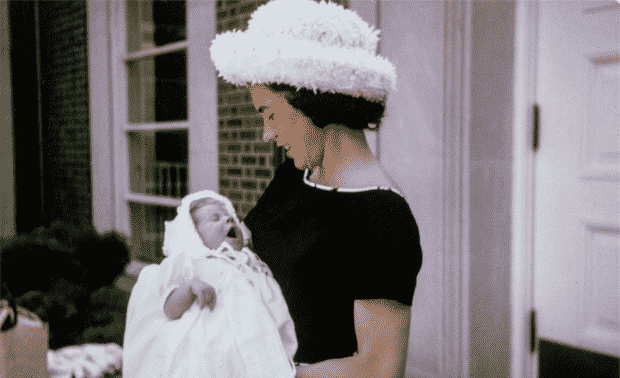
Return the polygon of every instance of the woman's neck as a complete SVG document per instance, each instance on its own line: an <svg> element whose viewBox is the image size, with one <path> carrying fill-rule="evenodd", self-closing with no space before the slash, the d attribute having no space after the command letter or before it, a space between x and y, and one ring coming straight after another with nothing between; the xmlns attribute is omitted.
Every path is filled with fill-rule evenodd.
<svg viewBox="0 0 620 378"><path fill-rule="evenodd" d="M325 136L325 147L322 161L320 165L314 169L311 175L312 181L324 185L335 187L344 187L352 185L353 180L360 171L365 171L378 166L378 161L371 151L369 147L363 130L352 130L344 126L338 125L329 125L324 128Z"/></svg>

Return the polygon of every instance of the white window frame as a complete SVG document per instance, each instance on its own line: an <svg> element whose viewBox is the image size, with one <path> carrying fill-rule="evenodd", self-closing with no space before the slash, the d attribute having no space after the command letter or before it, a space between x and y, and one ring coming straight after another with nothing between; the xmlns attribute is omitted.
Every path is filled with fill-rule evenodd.
<svg viewBox="0 0 620 378"><path fill-rule="evenodd" d="M87 0L88 20L92 166L93 194L93 218L96 229L100 232L115 230L131 241L131 230L129 202L177 207L181 200L134 193L130 192L128 132L179 129L188 129L188 192L208 189L219 191L218 170L218 132L216 71L210 57L209 47L216 34L216 7L213 1L187 0L187 37L186 41L131 54L127 53L126 1L113 1ZM136 57L153 56L179 49L187 49L188 105L188 121L144 124L131 124L128 120L128 72L125 61Z"/></svg>

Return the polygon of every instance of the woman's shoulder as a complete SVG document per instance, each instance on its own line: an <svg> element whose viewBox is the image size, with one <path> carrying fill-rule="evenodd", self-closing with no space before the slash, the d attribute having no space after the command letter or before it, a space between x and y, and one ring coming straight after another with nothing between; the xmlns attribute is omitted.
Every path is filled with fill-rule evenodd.
<svg viewBox="0 0 620 378"><path fill-rule="evenodd" d="M364 168L357 169L350 174L345 185L346 187L353 188L359 188L378 187L392 189L400 193L404 193L400 187L389 175L379 162Z"/></svg>
<svg viewBox="0 0 620 378"><path fill-rule="evenodd" d="M400 186L396 182L396 181L391 178L383 166L379 164L378 166L373 169L371 176L372 180L380 186L388 188L393 189L401 193L404 193Z"/></svg>

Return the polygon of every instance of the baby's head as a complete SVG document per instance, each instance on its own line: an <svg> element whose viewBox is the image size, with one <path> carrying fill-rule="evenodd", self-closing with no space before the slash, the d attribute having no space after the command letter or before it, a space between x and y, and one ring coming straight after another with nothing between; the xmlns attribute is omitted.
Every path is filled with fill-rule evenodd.
<svg viewBox="0 0 620 378"><path fill-rule="evenodd" d="M241 250L243 247L243 235L233 216L226 209L225 205L221 201L209 197L194 200L190 205L190 214L198 233L207 247L211 249L218 249L224 241L228 242L235 250Z"/></svg>

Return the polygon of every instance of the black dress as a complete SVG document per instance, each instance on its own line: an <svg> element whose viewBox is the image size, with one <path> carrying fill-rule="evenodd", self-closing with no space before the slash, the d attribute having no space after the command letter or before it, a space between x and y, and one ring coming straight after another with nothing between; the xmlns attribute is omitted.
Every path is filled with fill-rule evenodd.
<svg viewBox="0 0 620 378"><path fill-rule="evenodd" d="M389 299L411 306L418 274L422 263L422 254L418 227L406 200L396 192L387 188L351 189L336 189L317 186L307 180L307 173L296 169L291 159L278 168L272 181L244 221L252 233L254 251L271 269L275 279L280 285L294 322L299 345L295 358L296 362L312 363L351 356L357 351L357 341L355 333L353 304L356 299Z"/></svg>

